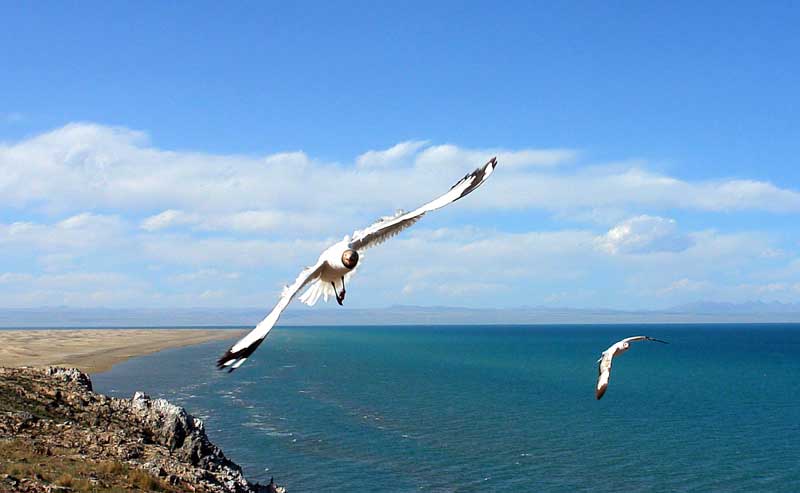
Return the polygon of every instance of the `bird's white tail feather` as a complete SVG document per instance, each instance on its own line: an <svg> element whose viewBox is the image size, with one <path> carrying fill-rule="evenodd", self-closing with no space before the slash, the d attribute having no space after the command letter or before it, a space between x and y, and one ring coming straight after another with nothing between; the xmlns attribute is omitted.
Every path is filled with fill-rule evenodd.
<svg viewBox="0 0 800 493"><path fill-rule="evenodd" d="M299 298L302 303L312 306L318 301L320 297L323 297L325 302L327 302L329 297L336 295L333 286L328 282L318 280L313 282Z"/></svg>

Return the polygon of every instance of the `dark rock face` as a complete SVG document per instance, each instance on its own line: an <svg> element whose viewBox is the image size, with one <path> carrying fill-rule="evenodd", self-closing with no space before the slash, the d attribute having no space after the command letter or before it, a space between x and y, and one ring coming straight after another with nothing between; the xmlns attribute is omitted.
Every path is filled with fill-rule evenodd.
<svg viewBox="0 0 800 493"><path fill-rule="evenodd" d="M75 369L50 368L42 369L23 368L17 369L0 368L0 444L22 441L45 456L60 454L85 460L89 465L111 460L123 464L126 471L132 468L144 470L173 491L191 491L221 493L258 493L268 491L266 486L252 484L245 479L239 466L227 458L221 450L208 439L202 420L163 399L153 399L138 391L132 399L117 399L94 393L88 376ZM35 478L26 485L25 491L53 491L54 485L42 485L42 489L28 488L37 482ZM0 492L7 485L24 479L11 476L0 479Z"/></svg>

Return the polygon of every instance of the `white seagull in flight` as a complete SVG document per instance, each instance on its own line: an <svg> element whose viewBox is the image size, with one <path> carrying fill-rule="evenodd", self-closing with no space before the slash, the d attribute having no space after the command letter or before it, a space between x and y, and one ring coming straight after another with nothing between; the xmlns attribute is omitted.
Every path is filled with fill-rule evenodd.
<svg viewBox="0 0 800 493"><path fill-rule="evenodd" d="M612 345L606 350L602 352L601 356L598 360L598 371L599 373L596 390L596 400L601 399L606 391L609 381L612 364L612 359L628 350L631 342L645 340L668 344L667 342L646 336L632 336L624 339Z"/></svg>
<svg viewBox="0 0 800 493"><path fill-rule="evenodd" d="M467 195L487 180L494 170L497 164L496 158L492 158L486 164L463 177L446 193L432 201L410 212L398 212L395 216L383 218L365 229L354 232L352 238L348 237L324 250L314 265L303 270L292 285L285 287L277 304L267 316L250 332L230 348L217 362L217 368L232 371L242 365L264 340L294 296L306 286L311 285L299 299L311 307L322 296L326 301L332 294L341 306L345 296L345 282L353 274L359 259L359 252L381 243L417 222L426 213L445 206Z"/></svg>

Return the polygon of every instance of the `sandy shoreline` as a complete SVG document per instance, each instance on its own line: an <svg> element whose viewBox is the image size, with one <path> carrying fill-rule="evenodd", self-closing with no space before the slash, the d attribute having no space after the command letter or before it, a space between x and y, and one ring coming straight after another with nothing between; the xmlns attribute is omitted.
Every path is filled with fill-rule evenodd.
<svg viewBox="0 0 800 493"><path fill-rule="evenodd" d="M75 367L87 373L97 373L109 370L113 365L130 358L156 352L164 349L197 344L213 340L233 339L241 336L245 331L218 329L100 329L45 330L0 330L0 367L37 366L56 366Z"/></svg>

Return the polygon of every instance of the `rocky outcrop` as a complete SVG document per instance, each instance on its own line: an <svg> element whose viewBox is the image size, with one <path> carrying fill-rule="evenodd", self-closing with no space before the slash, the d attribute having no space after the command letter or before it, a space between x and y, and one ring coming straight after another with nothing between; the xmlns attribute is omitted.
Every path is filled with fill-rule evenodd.
<svg viewBox="0 0 800 493"><path fill-rule="evenodd" d="M94 393L88 376L75 369L51 368L0 368L0 491L82 491L76 485L89 484L87 491L118 488L170 491L193 491L215 493L257 493L275 490L275 486L258 485L246 481L239 466L230 460L208 438L202 421L164 399L152 399L139 391L130 399L120 399ZM57 467L49 474L50 465L65 463L70 463L73 472L65 478L64 467ZM28 467L32 460L39 460L39 467Z"/></svg>

